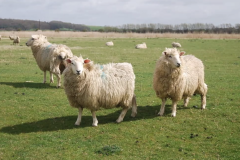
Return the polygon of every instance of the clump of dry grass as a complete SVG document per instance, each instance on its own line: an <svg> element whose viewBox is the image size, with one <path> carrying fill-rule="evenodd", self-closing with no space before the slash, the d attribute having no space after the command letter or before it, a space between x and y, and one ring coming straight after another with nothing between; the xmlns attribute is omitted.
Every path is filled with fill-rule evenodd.
<svg viewBox="0 0 240 160"><path fill-rule="evenodd" d="M158 33L123 33L107 32L109 33L101 32L82 32L62 31L58 32L52 31L5 31L0 33L4 39L9 37L9 35L14 35L19 36L22 38L28 38L32 35L37 34L42 34L50 38L173 38L182 39L186 38L209 39L240 39L240 34L216 34L196 33L177 34L171 33L162 33L164 34Z"/></svg>

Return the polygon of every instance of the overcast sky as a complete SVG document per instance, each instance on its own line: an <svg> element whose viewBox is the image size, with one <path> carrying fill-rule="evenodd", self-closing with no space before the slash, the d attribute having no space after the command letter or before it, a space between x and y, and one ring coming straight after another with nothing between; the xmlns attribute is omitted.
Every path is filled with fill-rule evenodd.
<svg viewBox="0 0 240 160"><path fill-rule="evenodd" d="M102 26L117 26L125 24L131 24L156 23L167 24L196 23L210 23L217 25L225 23L229 23L233 25L240 23L240 0L0 0L0 18L7 19L13 19L36 20L45 21L49 22L54 20L79 24Z"/></svg>

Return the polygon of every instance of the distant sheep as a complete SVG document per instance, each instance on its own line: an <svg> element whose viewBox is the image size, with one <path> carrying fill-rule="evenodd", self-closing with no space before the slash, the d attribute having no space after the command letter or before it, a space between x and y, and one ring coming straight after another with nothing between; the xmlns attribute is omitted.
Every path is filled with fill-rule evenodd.
<svg viewBox="0 0 240 160"><path fill-rule="evenodd" d="M179 48L181 47L181 44L177 42L173 42L172 45L172 47Z"/></svg>
<svg viewBox="0 0 240 160"><path fill-rule="evenodd" d="M116 121L118 123L122 122L124 118L127 111L132 107L132 112L131 116L134 117L136 116L137 112L136 98L134 94L135 82L135 76L133 70L132 65L128 63L112 63L104 65L95 64L87 58L85 61L82 57L78 57L74 56L73 58L67 60L68 65L63 74L64 76L64 88L69 102L72 107L78 108L79 112L77 120L74 125L80 125L82 114L83 108L89 109L92 113L93 121L92 125L97 127L98 121L95 112L101 108L105 108L107 109L115 107L122 107L122 111L120 115Z"/></svg>
<svg viewBox="0 0 240 160"><path fill-rule="evenodd" d="M110 42L106 42L106 46L114 46L114 44L111 40Z"/></svg>
<svg viewBox="0 0 240 160"><path fill-rule="evenodd" d="M177 102L184 98L184 106L187 106L190 98L193 94L200 94L202 103L200 108L205 109L206 103L207 86L204 82L204 66L202 61L192 55L188 55L184 56L185 52L181 52L175 48L166 48L162 55L157 62L154 74L153 83L153 87L155 91L157 96L162 100L162 104L158 115L163 116L165 108L165 104L168 97L172 100L172 116L175 117L176 113Z"/></svg>
<svg viewBox="0 0 240 160"><path fill-rule="evenodd" d="M13 46L15 44L19 44L20 42L20 37L18 35L13 41Z"/></svg>
<svg viewBox="0 0 240 160"><path fill-rule="evenodd" d="M11 40L17 39L16 38L17 36L10 35L9 38Z"/></svg>
<svg viewBox="0 0 240 160"><path fill-rule="evenodd" d="M71 51L67 46L63 45L58 45L49 43L46 36L42 35L32 35L31 37L26 44L27 46L31 46L32 52L35 59L39 67L44 73L44 79L43 83L46 83L46 71L50 71L50 83L54 82L53 78L53 74L57 76L58 80L57 88L61 86L61 74L67 65L65 59L72 57L73 55Z"/></svg>
<svg viewBox="0 0 240 160"><path fill-rule="evenodd" d="M142 44L138 44L134 47L137 49L146 49L147 47L146 43L144 41Z"/></svg>

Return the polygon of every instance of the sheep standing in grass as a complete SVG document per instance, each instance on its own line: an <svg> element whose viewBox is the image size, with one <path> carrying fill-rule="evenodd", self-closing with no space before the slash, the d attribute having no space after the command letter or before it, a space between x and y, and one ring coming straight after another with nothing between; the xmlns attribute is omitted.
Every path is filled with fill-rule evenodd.
<svg viewBox="0 0 240 160"><path fill-rule="evenodd" d="M114 46L114 43L111 41L107 42L106 41L106 46Z"/></svg>
<svg viewBox="0 0 240 160"><path fill-rule="evenodd" d="M20 37L18 35L13 41L13 46L15 44L19 44L20 42Z"/></svg>
<svg viewBox="0 0 240 160"><path fill-rule="evenodd" d="M181 52L175 48L166 48L162 55L157 62L156 65L153 81L153 87L155 91L157 96L162 100L162 104L158 115L163 116L165 108L165 103L168 97L172 100L172 116L175 117L176 113L177 102L182 99L184 99L184 106L187 106L190 97L194 94L201 94L201 108L205 110L206 102L207 86L204 82L204 67L202 61L192 55L188 55L184 56L185 52Z"/></svg>
<svg viewBox="0 0 240 160"><path fill-rule="evenodd" d="M146 49L147 47L146 43L144 41L142 44L138 44L134 47L137 49Z"/></svg>
<svg viewBox="0 0 240 160"><path fill-rule="evenodd" d="M181 46L181 44L177 42L173 42L172 45L172 47L176 48L180 48Z"/></svg>
<svg viewBox="0 0 240 160"><path fill-rule="evenodd" d="M53 74L57 76L58 80L57 88L61 86L61 74L67 65L65 59L68 58L72 57L73 55L71 51L67 46L63 45L58 45L49 43L46 36L40 35L32 35L31 37L26 44L27 46L31 46L32 52L35 59L39 67L44 73L44 79L43 83L46 83L46 71L50 71L50 83L54 82L53 78Z"/></svg>
<svg viewBox="0 0 240 160"><path fill-rule="evenodd" d="M83 108L89 109L92 113L93 121L92 125L97 127L98 121L95 112L101 108L105 108L107 109L115 107L122 107L122 111L120 115L116 121L118 123L122 122L124 118L127 111L132 107L132 112L131 116L134 117L136 116L137 112L136 98L134 94L135 82L135 76L133 70L132 65L128 63L112 63L104 65L95 64L91 61L87 59L85 60L81 57L74 56L73 58L67 60L68 65L63 74L64 76L64 88L69 102L72 107L78 108L79 112L77 120L74 125L80 125L82 114Z"/></svg>

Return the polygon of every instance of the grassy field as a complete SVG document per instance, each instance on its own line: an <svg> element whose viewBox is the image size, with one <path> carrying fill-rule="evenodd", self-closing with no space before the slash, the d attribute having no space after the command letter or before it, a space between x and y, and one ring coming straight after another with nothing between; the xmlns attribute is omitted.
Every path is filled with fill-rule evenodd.
<svg viewBox="0 0 240 160"><path fill-rule="evenodd" d="M240 85L239 81L240 75L240 40L219 40L197 39L134 38L48 38L51 43L65 44L70 47L75 55L81 55L92 60L96 63L123 62L128 62L132 63L136 77L136 87L135 92L137 97L138 111L136 118L130 118L130 110L121 124L114 123L120 112L120 108L98 111L97 115L99 123L98 127L91 127L92 119L90 111L84 109L81 127L74 126L77 116L77 109L70 107L63 88L56 89L56 77L54 84L42 84L43 74L38 67L32 55L31 49L25 46L27 39L22 38L19 46L14 46L9 39L3 39L0 44L0 159L15 159L30 160L47 159L51 160L70 159L92 160L97 159L121 159L125 160L150 159L221 159L231 160L240 159ZM201 59L205 66L205 80L209 88L207 98L207 109L203 111L200 108L200 96L193 96L187 108L182 108L183 102L178 103L177 114L175 118L171 118L171 102L168 100L164 117L157 117L161 102L156 96L152 88L152 79L156 61L165 47L171 47L171 41L177 41L181 43L186 54L192 54ZM134 49L135 45L145 41L149 49L143 50ZM115 47L105 47L105 42L111 40L115 43ZM49 73L47 79L49 83Z"/></svg>

